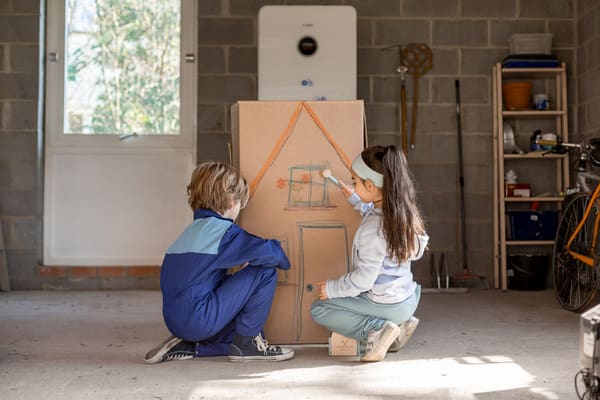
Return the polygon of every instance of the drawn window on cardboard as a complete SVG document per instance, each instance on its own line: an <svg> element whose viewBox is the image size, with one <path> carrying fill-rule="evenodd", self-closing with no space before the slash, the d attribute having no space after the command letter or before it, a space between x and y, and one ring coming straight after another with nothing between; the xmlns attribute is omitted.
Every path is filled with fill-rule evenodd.
<svg viewBox="0 0 600 400"><path fill-rule="evenodd" d="M289 168L289 176L287 179L283 178L279 178L276 184L279 189L287 189L288 192L286 209L297 209L332 208L337 207L331 200L329 192L328 180L322 177L321 172L328 167L324 165L314 165L297 165Z"/></svg>

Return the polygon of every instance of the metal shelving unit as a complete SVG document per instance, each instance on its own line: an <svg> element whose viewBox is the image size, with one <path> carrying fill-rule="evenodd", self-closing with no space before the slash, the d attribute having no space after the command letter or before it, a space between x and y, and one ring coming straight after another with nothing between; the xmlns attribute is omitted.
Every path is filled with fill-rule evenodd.
<svg viewBox="0 0 600 400"><path fill-rule="evenodd" d="M554 184L555 193L559 194L564 193L569 184L569 163L567 154L562 155L543 152L532 152L524 154L504 154L504 120L532 119L555 120L555 132L562 137L563 141L568 141L568 121L566 75L566 66L564 62L557 68L502 68L501 63L493 65L493 148L495 161L493 166L494 184L493 192L494 202L494 284L496 288L507 289L507 259L509 252L507 248L521 246L550 246L554 245L554 240L507 240L507 221L506 214L513 206L528 203L538 202L552 207L559 211L563 199L562 195L523 197L507 197L505 190L504 173L507 166L520 165L535 161L545 160L548 164L548 171L550 176L550 168L554 168L552 175L556 177ZM502 83L509 79L541 79L554 81L554 108L549 110L505 110L503 106L502 91Z"/></svg>

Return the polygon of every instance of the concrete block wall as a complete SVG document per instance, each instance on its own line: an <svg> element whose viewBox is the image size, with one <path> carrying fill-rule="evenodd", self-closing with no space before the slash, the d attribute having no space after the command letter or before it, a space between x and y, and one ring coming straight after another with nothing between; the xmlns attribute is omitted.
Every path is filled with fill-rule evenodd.
<svg viewBox="0 0 600 400"><path fill-rule="evenodd" d="M578 120L578 127L575 138L579 140L584 140L594 137L600 137L600 2L592 0L579 0L578 4L577 33L577 57L578 61L577 76L578 98L577 110Z"/></svg>
<svg viewBox="0 0 600 400"><path fill-rule="evenodd" d="M41 105L38 101L39 97L40 4L36 1L4 0L0 2L0 219L3 231L4 245L12 288L38 286L41 280L37 275L36 268L41 258L42 216L41 155L41 145L39 132L40 122L38 112Z"/></svg>
<svg viewBox="0 0 600 400"><path fill-rule="evenodd" d="M570 66L569 96L572 107L571 124L579 117L587 124L586 132L593 132L597 117L598 64L583 64L579 61L598 56L598 6L595 0L203 0L198 3L198 70L199 74L198 137L198 159L229 159L228 145L230 138L229 107L235 100L256 99L257 93L257 11L264 4L345 4L355 6L358 14L358 77L359 97L365 100L370 144L398 143L398 116L399 78L395 71L399 61L395 52L381 50L386 46L399 43L424 42L433 49L434 67L420 81L416 150L409 152L409 160L418 181L420 198L432 239L431 252L445 252L452 274L460 269L460 222L458 216L458 180L454 80L460 78L462 93L468 245L468 265L477 273L492 277L492 177L491 66L508 54L507 38L514 32L554 32L554 51ZM37 117L41 108L40 31L40 9L45 0L1 0L0 9L0 213L13 288L101 288L157 287L157 270L142 268L123 270L118 268L83 270L79 268L51 269L37 266L41 260L42 204L41 171L42 142L41 119ZM429 263L427 259L417 264L415 271L421 282L428 283ZM582 93L578 108L577 79L586 80L579 91L591 90L591 94ZM408 76L408 111L410 116L413 82Z"/></svg>
<svg viewBox="0 0 600 400"><path fill-rule="evenodd" d="M420 79L416 148L409 152L409 161L418 182L421 203L431 237L430 252L446 254L450 273L462 272L459 207L458 158L455 94L455 78L461 82L463 143L468 255L466 263L474 272L493 279L492 156L492 96L491 67L510 53L507 38L513 33L550 32L554 34L554 52L570 66L569 89L574 88L575 76L572 72L576 57L577 8L573 0L357 0L319 1L284 0L213 0L202 2L199 12L199 116L198 159L229 158L227 144L230 140L229 107L234 100L257 99L257 12L262 5L343 4L355 6L358 16L358 97L365 101L370 144L399 144L399 116L400 80L396 71L399 61L397 50L383 50L389 45L424 42L433 50L433 69ZM415 266L414 271L421 282L429 284L430 261L427 257ZM407 76L409 128L414 84L412 76Z"/></svg>

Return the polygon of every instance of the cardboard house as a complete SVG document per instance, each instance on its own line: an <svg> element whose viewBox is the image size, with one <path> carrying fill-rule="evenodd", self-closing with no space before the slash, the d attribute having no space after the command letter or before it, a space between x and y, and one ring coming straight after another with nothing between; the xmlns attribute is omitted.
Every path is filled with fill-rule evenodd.
<svg viewBox="0 0 600 400"><path fill-rule="evenodd" d="M351 162L365 147L364 116L363 101L319 101L315 102L257 101L240 101L232 106L233 161L250 183L251 196L248 205L241 213L238 223L247 231L266 238L274 238L280 241L291 262L291 270L279 272L276 294L265 329L266 336L272 343L327 343L329 332L313 322L310 313L311 304L319 297L317 281L336 278L351 269L351 251L354 234L360 222L360 215L350 206L340 189L322 175L323 169L329 169L334 177L349 183Z"/></svg>

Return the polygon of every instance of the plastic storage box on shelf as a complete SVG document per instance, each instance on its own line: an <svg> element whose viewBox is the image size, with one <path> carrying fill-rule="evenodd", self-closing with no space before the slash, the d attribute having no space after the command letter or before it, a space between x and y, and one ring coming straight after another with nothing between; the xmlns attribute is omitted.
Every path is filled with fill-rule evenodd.
<svg viewBox="0 0 600 400"><path fill-rule="evenodd" d="M523 241L532 240L554 240L556 233L558 218L558 211L509 211L507 222L507 240L519 240Z"/></svg>
<svg viewBox="0 0 600 400"><path fill-rule="evenodd" d="M510 36L509 40L510 50L510 54L516 55L523 54L537 54L550 55L551 53L553 34L551 33L515 33Z"/></svg>

